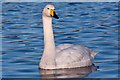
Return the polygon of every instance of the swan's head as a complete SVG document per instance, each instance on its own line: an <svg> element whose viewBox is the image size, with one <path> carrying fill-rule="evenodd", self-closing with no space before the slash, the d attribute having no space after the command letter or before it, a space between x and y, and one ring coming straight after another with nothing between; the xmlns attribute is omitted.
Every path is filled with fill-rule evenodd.
<svg viewBox="0 0 120 80"><path fill-rule="evenodd" d="M43 10L43 15L47 17L53 17L58 19L60 18L56 15L54 6L49 4L48 6L47 4Z"/></svg>

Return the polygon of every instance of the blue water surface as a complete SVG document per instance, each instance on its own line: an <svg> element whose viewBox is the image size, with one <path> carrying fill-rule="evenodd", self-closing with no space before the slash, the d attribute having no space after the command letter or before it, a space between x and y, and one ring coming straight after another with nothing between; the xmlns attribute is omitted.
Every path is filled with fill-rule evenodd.
<svg viewBox="0 0 120 80"><path fill-rule="evenodd" d="M43 36L42 15L42 10L47 3L27 2L5 2L3 3L2 4L2 55L2 77L5 78L47 78L51 77L60 78L72 78L76 77L78 78L82 77L87 78L118 78L118 66L119 62L118 57L118 3L116 2L111 2L107 3L107 2L102 3L98 2L90 2L92 3L82 2L73 3L63 2L59 3L57 2L51 3L49 4L54 4L56 12L60 18L57 20L53 18L53 25L56 45L63 44L63 43L78 44L86 46L98 53L95 59L94 60L95 65L100 67L97 70L93 71L90 69L80 69L63 70L63 72L67 72L67 77L65 73L58 73L61 71L56 71L56 73L53 71L43 71L38 68L39 62L41 58L44 46L43 41ZM84 72L81 74L77 73L77 71ZM77 75L78 76L74 75L74 74L75 72ZM53 75L57 73L58 75ZM48 75L44 75L44 73L46 74Z"/></svg>

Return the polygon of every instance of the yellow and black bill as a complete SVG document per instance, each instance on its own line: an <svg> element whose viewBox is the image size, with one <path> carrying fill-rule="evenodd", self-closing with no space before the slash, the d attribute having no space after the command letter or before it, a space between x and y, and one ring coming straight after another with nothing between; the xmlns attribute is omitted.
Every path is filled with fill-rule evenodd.
<svg viewBox="0 0 120 80"><path fill-rule="evenodd" d="M58 19L60 18L56 15L55 10L51 9L50 11L50 15L55 18Z"/></svg>

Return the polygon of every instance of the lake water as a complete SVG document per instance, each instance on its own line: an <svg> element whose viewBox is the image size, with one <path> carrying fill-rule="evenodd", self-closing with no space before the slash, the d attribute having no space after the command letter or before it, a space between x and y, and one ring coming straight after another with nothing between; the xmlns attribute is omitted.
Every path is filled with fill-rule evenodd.
<svg viewBox="0 0 120 80"><path fill-rule="evenodd" d="M84 78L118 78L118 64L120 64L118 58L118 3L113 2L109 3L99 3L93 2L89 3L85 2L81 3L80 2L76 3L70 3L66 2L57 3L59 2L52 3L56 8L56 12L60 18L58 19L54 19L53 17L53 23L55 38L56 45L63 44L63 43L78 44L86 46L98 53L94 60L94 62L97 67L97 71L95 67L79 68L80 69L59 70L54 71L50 70L48 71L40 70L38 67L39 62L41 58L44 46L43 43L43 37L42 14L42 10L47 3L23 2L19 3L5 2L7 3L2 3L2 32L1 30L2 38L2 77L5 78L76 78Z"/></svg>

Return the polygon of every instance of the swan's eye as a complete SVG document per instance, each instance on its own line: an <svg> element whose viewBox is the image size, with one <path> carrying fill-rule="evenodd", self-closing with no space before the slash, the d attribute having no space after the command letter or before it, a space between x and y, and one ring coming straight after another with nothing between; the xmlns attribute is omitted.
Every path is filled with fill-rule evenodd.
<svg viewBox="0 0 120 80"><path fill-rule="evenodd" d="M48 7L47 9L49 9Z"/></svg>

